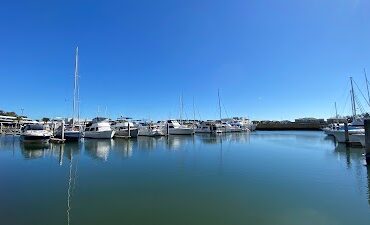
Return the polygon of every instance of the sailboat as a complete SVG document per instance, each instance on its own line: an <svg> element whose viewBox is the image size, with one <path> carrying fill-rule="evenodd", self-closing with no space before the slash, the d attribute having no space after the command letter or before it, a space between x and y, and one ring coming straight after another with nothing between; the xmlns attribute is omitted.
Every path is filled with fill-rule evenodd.
<svg viewBox="0 0 370 225"><path fill-rule="evenodd" d="M355 134L364 134L363 121L357 117L355 95L353 85L353 79L354 78L350 77L351 91L350 89L351 99L351 104L352 114L353 119L352 123L348 125L349 142L354 143L360 142L358 138L353 138L354 133ZM346 142L345 128L344 127L337 127L336 129L328 130L329 129L325 130L326 135L331 135L335 137L335 138L338 143L342 143Z"/></svg>
<svg viewBox="0 0 370 225"><path fill-rule="evenodd" d="M78 47L76 47L75 64L74 82L73 99L73 107L72 124L66 125L64 133L64 138L68 141L75 141L79 140L82 136L82 130L83 130L80 124L79 123L79 92L78 71ZM61 138L61 137L63 126L60 126L57 131L56 134L57 137ZM76 113L78 118L76 122L76 120Z"/></svg>

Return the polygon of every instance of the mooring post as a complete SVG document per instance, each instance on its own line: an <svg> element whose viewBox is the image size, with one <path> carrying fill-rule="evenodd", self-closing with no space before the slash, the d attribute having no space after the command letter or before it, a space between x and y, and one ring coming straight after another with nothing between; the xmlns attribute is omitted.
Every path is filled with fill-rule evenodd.
<svg viewBox="0 0 370 225"><path fill-rule="evenodd" d="M52 134L54 138L55 136L55 125L56 127L55 122L53 119L52 126Z"/></svg>
<svg viewBox="0 0 370 225"><path fill-rule="evenodd" d="M64 132L65 126L64 128L65 122L66 121L62 120L62 124L61 127L62 125L61 132L61 139L64 140L64 134L65 136Z"/></svg>
<svg viewBox="0 0 370 225"><path fill-rule="evenodd" d="M344 126L345 134L345 142L347 146L349 143L349 135L348 126L348 122L345 122Z"/></svg>
<svg viewBox="0 0 370 225"><path fill-rule="evenodd" d="M166 126L166 135L169 136L169 123L167 121Z"/></svg>
<svg viewBox="0 0 370 225"><path fill-rule="evenodd" d="M4 124L0 123L0 134L2 134L2 131L3 125Z"/></svg>
<svg viewBox="0 0 370 225"><path fill-rule="evenodd" d="M130 132L130 122L128 122L128 137L131 137Z"/></svg>
<svg viewBox="0 0 370 225"><path fill-rule="evenodd" d="M368 165L370 165L370 119L366 119L364 120L365 132L365 156L367 164Z"/></svg>

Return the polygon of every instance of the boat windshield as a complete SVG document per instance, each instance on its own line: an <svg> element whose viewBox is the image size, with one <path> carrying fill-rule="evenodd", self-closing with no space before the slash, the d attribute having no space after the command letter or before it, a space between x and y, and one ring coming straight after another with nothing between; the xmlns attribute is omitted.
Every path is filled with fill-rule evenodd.
<svg viewBox="0 0 370 225"><path fill-rule="evenodd" d="M42 125L38 124L35 124L31 125L27 125L27 129L30 130L44 130L44 127Z"/></svg>

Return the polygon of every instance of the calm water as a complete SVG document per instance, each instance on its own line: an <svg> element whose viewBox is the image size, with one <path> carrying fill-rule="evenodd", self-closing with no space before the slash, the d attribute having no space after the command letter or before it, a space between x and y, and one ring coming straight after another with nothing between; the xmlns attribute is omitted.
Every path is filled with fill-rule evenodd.
<svg viewBox="0 0 370 225"><path fill-rule="evenodd" d="M370 225L370 203L369 199L370 171L363 164L362 149L347 149L343 146L335 146L333 141L320 132L258 132L250 134L234 134L217 136L205 135L196 135L195 137L173 136L169 138L139 138L135 140L86 140L79 143L61 145L31 146L23 146L17 137L7 136L0 137L0 224L13 225L103 224L188 225L197 224L201 225L210 224L214 225L271 224L277 225L302 224L328 225L335 224Z"/></svg>

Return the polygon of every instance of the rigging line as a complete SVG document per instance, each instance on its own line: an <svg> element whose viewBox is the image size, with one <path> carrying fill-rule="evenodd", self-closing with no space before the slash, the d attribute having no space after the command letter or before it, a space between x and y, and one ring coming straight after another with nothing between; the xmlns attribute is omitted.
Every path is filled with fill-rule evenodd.
<svg viewBox="0 0 370 225"><path fill-rule="evenodd" d="M358 107L358 108L361 112L362 113L366 112L365 111L360 101L359 100L357 95L354 95L356 103L357 103Z"/></svg>
<svg viewBox="0 0 370 225"><path fill-rule="evenodd" d="M343 91L340 97L340 99L343 99L346 93L349 93L346 91L350 90L349 85L350 87L350 81L348 80L346 84L344 89L342 89Z"/></svg>
<svg viewBox="0 0 370 225"><path fill-rule="evenodd" d="M227 117L228 119L229 117L229 116L225 106L222 100L221 99L221 103L223 107L225 113Z"/></svg>
<svg viewBox="0 0 370 225"><path fill-rule="evenodd" d="M201 120L201 116L198 108L197 107L197 111L200 122Z"/></svg>
<svg viewBox="0 0 370 225"><path fill-rule="evenodd" d="M365 101L370 107L370 104L365 96L357 84L355 80L354 82L355 84L362 96L365 100Z"/></svg>
<svg viewBox="0 0 370 225"><path fill-rule="evenodd" d="M344 115L344 112L346 108L346 106L348 102L348 100L350 96L350 94L348 94L346 100L341 114Z"/></svg>

